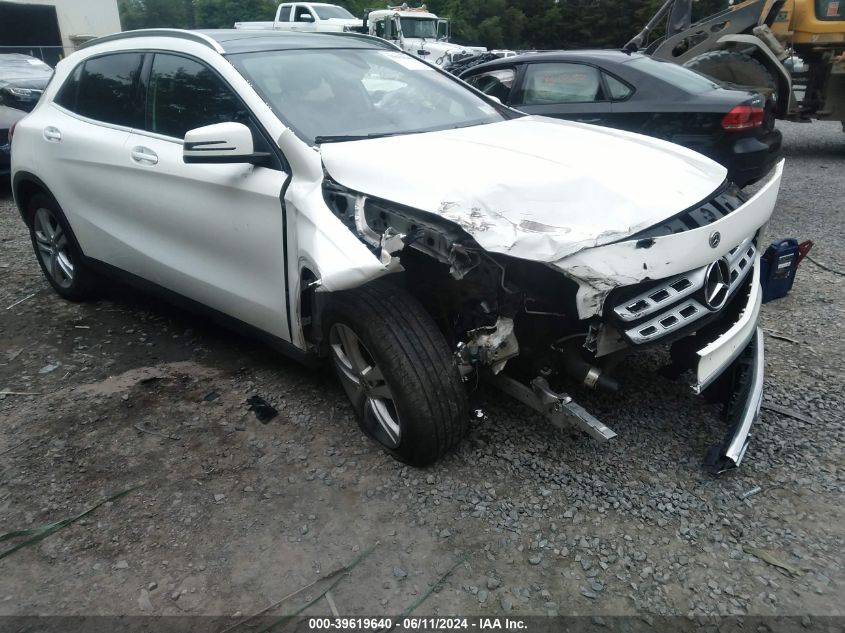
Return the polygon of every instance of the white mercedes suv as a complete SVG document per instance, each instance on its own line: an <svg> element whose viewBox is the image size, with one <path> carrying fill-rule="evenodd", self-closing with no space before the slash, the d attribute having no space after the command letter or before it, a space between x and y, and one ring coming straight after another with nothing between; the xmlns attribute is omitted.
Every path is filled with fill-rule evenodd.
<svg viewBox="0 0 845 633"><path fill-rule="evenodd" d="M363 430L401 461L426 465L457 444L468 426L468 389L486 379L560 425L573 423L603 442L616 434L564 392L585 387L613 392L621 387L612 370L627 355L653 345L671 346L672 371L687 376L693 390L725 399L728 420L725 437L711 449L706 463L716 472L740 464L761 403L764 353L757 323L761 300L758 270L761 233L773 211L782 171L779 164L759 192L749 198L728 182L723 166L679 146L626 132L519 114L443 72L379 39L354 34L151 30L122 33L95 40L62 61L37 107L15 127L12 143L12 189L43 272L57 293L72 301L95 296L101 275L110 275L178 300L252 333L306 363L331 358Z"/></svg>

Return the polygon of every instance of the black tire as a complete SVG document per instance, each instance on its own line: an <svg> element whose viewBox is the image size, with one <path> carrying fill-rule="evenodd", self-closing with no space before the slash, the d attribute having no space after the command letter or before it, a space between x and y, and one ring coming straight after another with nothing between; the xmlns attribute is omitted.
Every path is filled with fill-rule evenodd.
<svg viewBox="0 0 845 633"><path fill-rule="evenodd" d="M27 207L27 215L32 245L38 262L45 277L58 295L70 301L81 301L93 298L97 295L98 279L87 265L72 231L63 212L57 203L48 195L40 193L33 196ZM51 230L56 232L49 234Z"/></svg>
<svg viewBox="0 0 845 633"><path fill-rule="evenodd" d="M694 58L685 63L684 67L691 69L713 78L719 81L732 83L741 86L755 88L762 91L770 91L772 98L777 99L777 84L774 77L763 64L749 55L735 51L725 50L718 50L705 53Z"/></svg>
<svg viewBox="0 0 845 633"><path fill-rule="evenodd" d="M432 463L457 445L468 428L468 399L457 367L443 336L421 304L404 290L384 280L377 280L357 289L335 293L322 317L330 356L340 379L352 403L360 427L398 460L420 468ZM387 431L376 410L394 414L390 420L396 423L399 432ZM365 369L358 372L351 359L357 355ZM370 382L367 376L372 374L383 377ZM358 340L348 345L351 331ZM381 397L384 391L390 397Z"/></svg>

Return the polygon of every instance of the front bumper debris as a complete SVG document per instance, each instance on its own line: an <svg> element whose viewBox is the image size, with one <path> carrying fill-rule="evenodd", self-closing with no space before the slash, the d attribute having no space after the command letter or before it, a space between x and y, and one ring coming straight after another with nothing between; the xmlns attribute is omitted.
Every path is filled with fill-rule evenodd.
<svg viewBox="0 0 845 633"><path fill-rule="evenodd" d="M507 394L545 416L552 425L561 429L569 429L574 425L595 439L604 442L616 437L616 433L588 412L581 406L573 401L571 397L563 393L553 392L545 378L538 376L532 380L530 387L502 373L488 376L489 382Z"/></svg>
<svg viewBox="0 0 845 633"><path fill-rule="evenodd" d="M729 429L722 443L710 448L704 465L715 475L739 466L746 452L750 439L750 428L759 416L762 402L764 378L764 347L762 331L756 326L751 340L733 363L733 386L726 407Z"/></svg>

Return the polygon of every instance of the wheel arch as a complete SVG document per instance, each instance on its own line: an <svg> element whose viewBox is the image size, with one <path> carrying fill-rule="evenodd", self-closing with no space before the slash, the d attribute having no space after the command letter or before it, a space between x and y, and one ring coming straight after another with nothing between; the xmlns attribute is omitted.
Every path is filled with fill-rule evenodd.
<svg viewBox="0 0 845 633"><path fill-rule="evenodd" d="M55 197L44 182L37 176L28 172L16 172L13 178L12 187L13 196L21 216L28 227L33 219L29 217L28 208L29 204L33 197L40 193L48 196L57 204Z"/></svg>

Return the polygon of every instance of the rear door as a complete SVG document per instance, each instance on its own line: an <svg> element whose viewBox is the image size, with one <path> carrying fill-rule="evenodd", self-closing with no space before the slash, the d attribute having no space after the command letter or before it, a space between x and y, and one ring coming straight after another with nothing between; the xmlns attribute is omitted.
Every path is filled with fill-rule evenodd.
<svg viewBox="0 0 845 633"><path fill-rule="evenodd" d="M122 159L132 165L132 183L125 196L127 204L115 213L120 214L120 241L124 246L121 267L175 292L286 340L290 339L286 314L287 295L284 271L285 239L281 193L288 176L280 157L242 101L215 71L197 59L174 54L155 53L150 58L147 88L147 111L144 125L129 136ZM183 159L183 139L187 130L231 120L251 127L257 151L270 152L274 156L266 166L243 164L184 164Z"/></svg>
<svg viewBox="0 0 845 633"><path fill-rule="evenodd" d="M594 66L572 62L531 62L524 65L520 74L518 88L512 93L510 105L524 112L600 125L605 125L611 110L610 102L605 93L600 70Z"/></svg>
<svg viewBox="0 0 845 633"><path fill-rule="evenodd" d="M127 52L92 57L77 66L65 82L49 107L39 108L33 116L41 131L37 141L46 146L37 153L44 158L43 172L50 175L49 186L68 218L84 253L88 256L110 263L117 261L121 246L113 240L115 211L123 207L132 182L132 164L125 151L131 128L143 123L143 98L139 81L144 57L143 53Z"/></svg>

